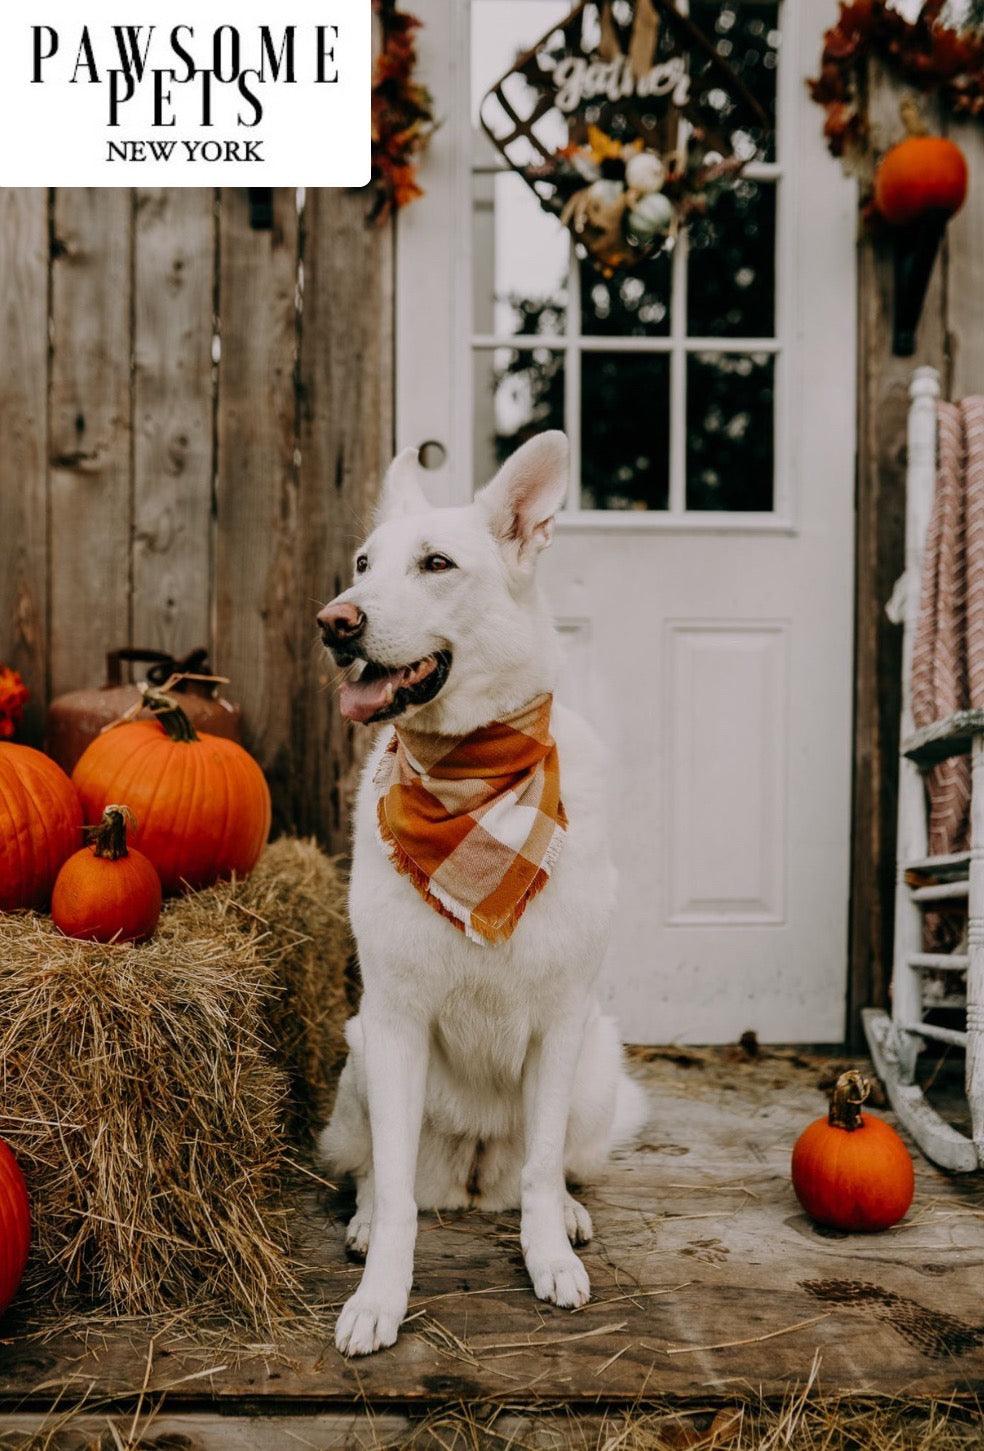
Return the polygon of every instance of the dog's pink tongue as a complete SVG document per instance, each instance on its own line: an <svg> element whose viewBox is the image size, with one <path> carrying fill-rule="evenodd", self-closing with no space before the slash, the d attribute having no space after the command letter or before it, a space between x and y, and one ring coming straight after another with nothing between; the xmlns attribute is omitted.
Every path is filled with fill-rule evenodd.
<svg viewBox="0 0 984 1451"><path fill-rule="evenodd" d="M342 682L339 697L340 710L345 719L364 724L391 702L394 688L402 672L393 671L386 675L367 682L362 679Z"/></svg>

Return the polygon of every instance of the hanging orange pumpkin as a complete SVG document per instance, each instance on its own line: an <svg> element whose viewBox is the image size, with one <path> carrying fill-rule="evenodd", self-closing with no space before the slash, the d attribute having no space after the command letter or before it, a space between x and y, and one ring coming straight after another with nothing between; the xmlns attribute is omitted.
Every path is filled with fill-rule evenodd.
<svg viewBox="0 0 984 1451"><path fill-rule="evenodd" d="M948 138L929 135L917 105L911 97L906 97L899 108L908 134L906 138L891 148L880 161L874 177L874 204L881 216L892 225L904 225L916 221L933 212L945 219L959 210L966 196L968 181L968 168L965 156L959 147Z"/></svg>
<svg viewBox="0 0 984 1451"><path fill-rule="evenodd" d="M30 1249L31 1229L30 1203L25 1181L17 1160L8 1145L0 1139L0 1313L6 1308L14 1297L23 1275Z"/></svg>
<svg viewBox="0 0 984 1451"><path fill-rule="evenodd" d="M73 785L59 766L38 751L22 745L0 741L0 912L27 908L44 909L49 905L51 890L62 863L81 845L82 811Z"/></svg>
<svg viewBox="0 0 984 1451"><path fill-rule="evenodd" d="M905 1216L915 1192L912 1159L898 1134L887 1122L870 1114L861 1115L861 1109L871 1086L857 1071L842 1073L834 1089L828 1115L807 1127L797 1141L792 1154L792 1183L805 1212L818 1223L846 1231L867 1232L887 1229Z"/></svg>
<svg viewBox="0 0 984 1451"><path fill-rule="evenodd" d="M127 826L135 821L126 806L109 805L97 826L85 828L88 844L67 860L57 877L52 897L51 916L56 926L67 936L106 943L143 941L155 933L160 914L163 894L157 871L145 855L127 844Z"/></svg>
<svg viewBox="0 0 984 1451"><path fill-rule="evenodd" d="M105 731L88 746L72 773L87 823L96 824L109 804L124 799L138 820L131 841L156 867L165 893L201 888L232 875L247 875L255 865L267 840L271 822L271 798L262 770L241 746L230 740L196 731L174 698L147 691L143 701L156 718L130 721Z"/></svg>

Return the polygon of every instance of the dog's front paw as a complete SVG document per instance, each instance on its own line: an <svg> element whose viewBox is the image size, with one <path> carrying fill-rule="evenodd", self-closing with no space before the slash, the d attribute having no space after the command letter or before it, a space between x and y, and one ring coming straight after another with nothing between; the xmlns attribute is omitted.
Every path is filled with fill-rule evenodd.
<svg viewBox="0 0 984 1451"><path fill-rule="evenodd" d="M395 1343L406 1311L406 1301L387 1301L359 1290L345 1303L338 1317L335 1334L336 1348L348 1357L370 1354Z"/></svg>
<svg viewBox="0 0 984 1451"><path fill-rule="evenodd" d="M579 1308L590 1300L590 1282L586 1269L577 1256L572 1252L564 1258L538 1259L532 1254L527 1257L526 1263L535 1294L539 1299L553 1303L562 1308Z"/></svg>

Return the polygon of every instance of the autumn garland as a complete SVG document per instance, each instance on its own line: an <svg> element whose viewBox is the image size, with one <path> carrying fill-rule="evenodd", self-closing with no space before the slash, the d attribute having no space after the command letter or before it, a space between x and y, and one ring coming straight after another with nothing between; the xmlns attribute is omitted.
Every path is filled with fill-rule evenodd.
<svg viewBox="0 0 984 1451"><path fill-rule="evenodd" d="M11 739L22 718L25 707L29 699L29 693L20 674L10 667L0 664L0 739Z"/></svg>
<svg viewBox="0 0 984 1451"><path fill-rule="evenodd" d="M984 116L984 33L974 26L958 30L940 22L948 0L926 0L917 18L910 22L886 0L841 0L837 23L825 32L820 75L808 83L812 98L826 110L824 133L831 153L838 157L864 146L868 132L863 112L861 75L867 58L880 57L905 81L925 92L936 91L951 114L963 118Z"/></svg>
<svg viewBox="0 0 984 1451"><path fill-rule="evenodd" d="M398 9L395 0L373 0L379 28L380 43L374 71L372 98L372 184L375 194L369 220L381 224L394 212L424 194L417 181L417 163L435 128L433 102L429 91L414 80L417 59L415 33L421 23L416 17Z"/></svg>

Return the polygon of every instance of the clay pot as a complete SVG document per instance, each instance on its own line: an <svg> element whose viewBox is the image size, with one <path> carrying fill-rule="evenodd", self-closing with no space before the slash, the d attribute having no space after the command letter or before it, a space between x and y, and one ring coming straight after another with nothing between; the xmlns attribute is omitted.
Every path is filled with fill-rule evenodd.
<svg viewBox="0 0 984 1451"><path fill-rule="evenodd" d="M140 693L136 685L123 683L123 663L147 664L145 679L160 689L175 673L211 674L206 651L200 648L179 661L164 652L134 648L115 650L107 655L106 681L103 686L70 692L53 701L47 713L46 751L69 775L87 747L105 727L121 717L139 701ZM240 708L219 695L217 685L204 681L183 680L169 688L179 696L182 707L196 730L238 741L241 737Z"/></svg>

